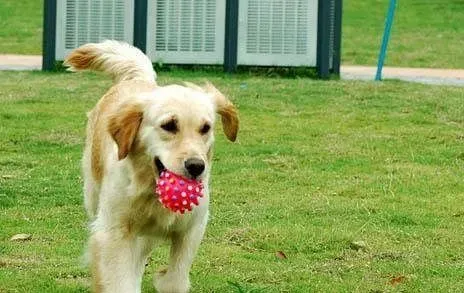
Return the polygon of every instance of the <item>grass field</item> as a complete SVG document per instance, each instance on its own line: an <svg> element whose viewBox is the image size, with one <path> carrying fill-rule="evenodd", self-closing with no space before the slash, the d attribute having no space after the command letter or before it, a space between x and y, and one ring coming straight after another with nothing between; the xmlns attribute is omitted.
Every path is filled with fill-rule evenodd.
<svg viewBox="0 0 464 293"><path fill-rule="evenodd" d="M464 37L464 1L458 0L399 0L397 6L396 13L392 29L386 62L388 66L409 67L458 68L464 68ZM376 65L384 27L385 18L389 1L385 0L358 1L354 0L345 0L344 5L342 51L342 64L361 64Z"/></svg>
<svg viewBox="0 0 464 293"><path fill-rule="evenodd" d="M29 0L25 1L9 0L2 0L0 3L0 54L41 54L42 48L43 0Z"/></svg>
<svg viewBox="0 0 464 293"><path fill-rule="evenodd" d="M390 44L386 61L386 65L393 66L417 67L452 68L464 68L464 24L464 2L460 0L404 0L398 2L395 20L393 26ZM345 0L343 13L342 64L372 65L376 64L382 36L388 0L375 0L367 1ZM43 0L23 1L11 0L1 0L0 5L0 53L33 54L41 54L42 24L42 6Z"/></svg>
<svg viewBox="0 0 464 293"><path fill-rule="evenodd" d="M326 82L303 79L266 79L242 75L234 77L206 74L208 78L232 98L239 108L242 125L238 144L228 143L218 130L213 173L212 214L206 236L192 270L193 292L464 292L463 222L464 177L464 93L461 88L430 86L397 82L374 83L330 81ZM0 72L0 292L88 292L89 272L79 264L87 236L85 215L82 207L79 165L82 148L86 113L110 84L109 80L98 75L49 74L33 72ZM163 247L155 251L144 278L144 292L152 292L151 277L154 270L166 261L167 249ZM199 73L161 73L160 83L189 81L202 82L206 75ZM30 233L33 239L23 242L11 242L10 237L18 233Z"/></svg>

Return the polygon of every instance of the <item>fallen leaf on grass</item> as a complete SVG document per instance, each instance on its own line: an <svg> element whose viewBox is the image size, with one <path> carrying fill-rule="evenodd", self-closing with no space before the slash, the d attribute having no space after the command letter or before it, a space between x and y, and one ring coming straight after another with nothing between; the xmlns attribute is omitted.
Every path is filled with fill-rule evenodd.
<svg viewBox="0 0 464 293"><path fill-rule="evenodd" d="M366 251L368 248L367 244L363 241L352 241L350 244L350 248L357 251Z"/></svg>
<svg viewBox="0 0 464 293"><path fill-rule="evenodd" d="M389 282L390 285L395 286L400 284L406 281L406 277L402 275L398 275L400 276L391 276Z"/></svg>
<svg viewBox="0 0 464 293"><path fill-rule="evenodd" d="M11 237L10 240L11 241L27 241L32 239L32 235L30 234L26 234L20 233L22 234L17 234Z"/></svg>
<svg viewBox="0 0 464 293"><path fill-rule="evenodd" d="M283 251L277 251L275 254L277 258L282 259L287 259L287 257Z"/></svg>

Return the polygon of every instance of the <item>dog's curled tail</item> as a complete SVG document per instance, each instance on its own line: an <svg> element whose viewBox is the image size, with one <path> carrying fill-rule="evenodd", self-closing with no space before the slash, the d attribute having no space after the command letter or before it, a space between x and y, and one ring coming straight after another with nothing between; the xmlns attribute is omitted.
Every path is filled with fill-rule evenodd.
<svg viewBox="0 0 464 293"><path fill-rule="evenodd" d="M71 52L64 61L64 65L69 67L68 70L73 71L93 70L105 72L110 75L115 83L126 80L142 80L151 82L155 82L156 78L156 74L149 58L138 49L126 43L112 40L107 40L100 43L88 43L78 48Z"/></svg>

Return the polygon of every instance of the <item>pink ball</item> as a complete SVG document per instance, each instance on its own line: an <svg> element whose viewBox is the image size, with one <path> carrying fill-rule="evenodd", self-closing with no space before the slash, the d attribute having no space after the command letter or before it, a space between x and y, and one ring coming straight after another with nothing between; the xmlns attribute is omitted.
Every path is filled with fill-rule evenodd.
<svg viewBox="0 0 464 293"><path fill-rule="evenodd" d="M159 201L167 208L174 212L179 212L183 214L187 211L191 211L193 207L199 205L199 198L203 196L203 182L183 177L168 170L166 170L160 173L160 177L157 181L155 192L159 195Z"/></svg>

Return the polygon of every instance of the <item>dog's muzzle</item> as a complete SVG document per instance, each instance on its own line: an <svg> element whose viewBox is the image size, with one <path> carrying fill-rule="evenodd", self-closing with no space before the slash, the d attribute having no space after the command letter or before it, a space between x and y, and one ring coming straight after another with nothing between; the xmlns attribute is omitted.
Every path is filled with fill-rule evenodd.
<svg viewBox="0 0 464 293"><path fill-rule="evenodd" d="M163 164L157 156L154 160L154 163L156 167L158 172L158 176L160 175L162 171L166 170L165 166Z"/></svg>

